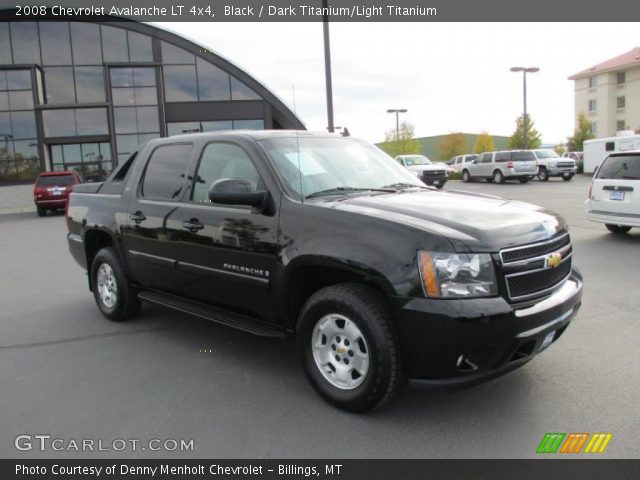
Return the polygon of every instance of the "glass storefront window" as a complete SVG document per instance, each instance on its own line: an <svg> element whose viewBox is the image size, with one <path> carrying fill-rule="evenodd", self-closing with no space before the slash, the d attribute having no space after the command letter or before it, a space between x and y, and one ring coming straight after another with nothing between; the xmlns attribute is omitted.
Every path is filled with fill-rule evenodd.
<svg viewBox="0 0 640 480"><path fill-rule="evenodd" d="M86 181L103 181L112 170L112 159L110 143L83 143L78 144L50 145L50 153L52 161L52 167L53 171L73 170L77 171Z"/></svg>
<svg viewBox="0 0 640 480"><path fill-rule="evenodd" d="M31 110L34 108L33 101L33 95L31 90L23 90L19 91L8 91L9 107L12 110Z"/></svg>
<svg viewBox="0 0 640 480"><path fill-rule="evenodd" d="M0 49L0 64L7 65L12 63L11 49L9 48L10 42L9 24L6 22L0 22L0 45L6 46Z"/></svg>
<svg viewBox="0 0 640 480"><path fill-rule="evenodd" d="M120 28L103 25L101 26L102 38L103 57L105 62L129 62L126 31Z"/></svg>
<svg viewBox="0 0 640 480"><path fill-rule="evenodd" d="M69 34L69 24L66 22L39 22L40 32L40 40L42 52L43 65L72 65L71 52L71 46Z"/></svg>
<svg viewBox="0 0 640 480"><path fill-rule="evenodd" d="M130 31L127 32L128 38L129 52L130 62L149 62L153 61L153 56L151 38L145 35Z"/></svg>
<svg viewBox="0 0 640 480"><path fill-rule="evenodd" d="M159 131L158 109L155 107L137 107L137 121L138 127L137 129L138 133L150 133Z"/></svg>
<svg viewBox="0 0 640 480"><path fill-rule="evenodd" d="M203 121L201 123L203 132L213 131L226 130L231 130L233 127L232 121Z"/></svg>
<svg viewBox="0 0 640 480"><path fill-rule="evenodd" d="M75 67L74 71L76 87L77 103L93 103L104 102L106 99L105 95L104 76L103 67Z"/></svg>
<svg viewBox="0 0 640 480"><path fill-rule="evenodd" d="M197 59L197 66L198 88L199 99L208 101L227 100L231 100L230 81L230 75L219 68L201 59Z"/></svg>
<svg viewBox="0 0 640 480"><path fill-rule="evenodd" d="M71 22L70 26L74 65L98 65L102 64L102 55L100 45L100 30L98 25L84 22Z"/></svg>
<svg viewBox="0 0 640 480"><path fill-rule="evenodd" d="M166 101L170 102L193 101L198 101L195 66L180 65L182 66L167 66L163 67L165 86L165 93Z"/></svg>
<svg viewBox="0 0 640 480"><path fill-rule="evenodd" d="M167 124L168 136L180 135L189 133L202 132L200 122L173 122Z"/></svg>
<svg viewBox="0 0 640 480"><path fill-rule="evenodd" d="M243 83L231 76L231 96L232 100L259 100L262 98L251 89Z"/></svg>
<svg viewBox="0 0 640 480"><path fill-rule="evenodd" d="M11 122L14 140L21 139L29 139L37 137L36 125L35 120L35 116L33 111L19 111L17 112L11 112Z"/></svg>
<svg viewBox="0 0 640 480"><path fill-rule="evenodd" d="M260 119L255 120L233 120L233 129L242 129L259 130L264 129L264 120Z"/></svg>
<svg viewBox="0 0 640 480"><path fill-rule="evenodd" d="M19 22L10 22L11 39L11 43L13 47L13 56L14 64L40 64L40 46L38 40L39 37L38 32L37 23L33 22Z"/></svg>
<svg viewBox="0 0 640 480"><path fill-rule="evenodd" d="M44 110L42 113L45 137L58 137L75 136L77 133L75 122L75 115L73 109L63 109L59 110Z"/></svg>
<svg viewBox="0 0 640 480"><path fill-rule="evenodd" d="M77 135L108 135L109 132L107 118L106 109L102 108L86 108L84 109L76 109L75 111L77 128Z"/></svg>
<svg viewBox="0 0 640 480"><path fill-rule="evenodd" d="M161 42L162 54L162 64L195 64L195 56L192 54L180 48L168 43L163 41Z"/></svg>
<svg viewBox="0 0 640 480"><path fill-rule="evenodd" d="M8 92L4 91L0 91L0 111L5 111L9 110L9 99Z"/></svg>
<svg viewBox="0 0 640 480"><path fill-rule="evenodd" d="M31 75L29 70L6 70L6 88L9 90L24 90L31 89Z"/></svg>
<svg viewBox="0 0 640 480"><path fill-rule="evenodd" d="M44 73L46 88L47 104L71 104L75 103L75 95L73 71L73 67L47 67Z"/></svg>

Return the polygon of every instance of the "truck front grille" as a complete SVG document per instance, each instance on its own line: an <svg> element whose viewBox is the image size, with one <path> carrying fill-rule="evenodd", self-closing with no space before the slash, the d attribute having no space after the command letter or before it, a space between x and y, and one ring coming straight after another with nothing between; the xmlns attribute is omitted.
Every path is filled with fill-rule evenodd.
<svg viewBox="0 0 640 480"><path fill-rule="evenodd" d="M502 263L502 270L509 300L514 301L523 301L546 295L561 285L570 275L572 268L572 248L569 236L567 232L547 241L505 249L500 252L500 256Z"/></svg>
<svg viewBox="0 0 640 480"><path fill-rule="evenodd" d="M442 180L446 179L446 173L443 169L442 171L423 171L420 177L420 179L424 182L438 180Z"/></svg>
<svg viewBox="0 0 640 480"><path fill-rule="evenodd" d="M575 163L573 162L558 162L557 165L557 167L562 168L571 168L575 166Z"/></svg>

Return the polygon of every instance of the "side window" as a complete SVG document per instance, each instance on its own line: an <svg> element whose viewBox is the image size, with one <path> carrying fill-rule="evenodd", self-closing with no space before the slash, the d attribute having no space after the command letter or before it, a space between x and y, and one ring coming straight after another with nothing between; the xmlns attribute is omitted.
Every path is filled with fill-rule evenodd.
<svg viewBox="0 0 640 480"><path fill-rule="evenodd" d="M236 145L225 143L211 143L204 148L195 177L192 200L198 202L209 202L208 191L211 185L218 180L228 178L236 178L250 181L254 191L263 190L265 187L251 159L243 149Z"/></svg>
<svg viewBox="0 0 640 480"><path fill-rule="evenodd" d="M149 199L168 200L175 200L179 199L185 184L185 174L193 146L190 144L174 144L161 146L154 150L147 164L141 188L141 196Z"/></svg>
<svg viewBox="0 0 640 480"><path fill-rule="evenodd" d="M497 152L495 155L495 162L507 162L509 161L511 156L509 152Z"/></svg>
<svg viewBox="0 0 640 480"><path fill-rule="evenodd" d="M485 153L482 158L482 163L491 163L492 158L492 154L490 153Z"/></svg>

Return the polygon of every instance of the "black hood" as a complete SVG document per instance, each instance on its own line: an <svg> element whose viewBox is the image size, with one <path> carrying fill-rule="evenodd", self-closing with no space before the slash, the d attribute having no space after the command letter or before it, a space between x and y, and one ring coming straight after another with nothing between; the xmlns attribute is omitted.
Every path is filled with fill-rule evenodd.
<svg viewBox="0 0 640 480"><path fill-rule="evenodd" d="M390 194L361 195L335 198L328 198L318 204L326 207L371 216L388 221L405 224L431 233L441 235L449 239L457 251L473 251L496 252L502 248L545 240L566 229L566 222L561 216L543 208L532 204L490 196L454 191L423 190Z"/></svg>

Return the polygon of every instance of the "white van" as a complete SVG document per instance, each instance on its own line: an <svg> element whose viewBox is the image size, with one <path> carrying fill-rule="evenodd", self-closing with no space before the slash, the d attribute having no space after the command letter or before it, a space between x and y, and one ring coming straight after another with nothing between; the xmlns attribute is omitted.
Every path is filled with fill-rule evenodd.
<svg viewBox="0 0 640 480"><path fill-rule="evenodd" d="M617 152L608 156L602 163L593 179L588 198L586 202L587 219L596 222L603 223L613 233L619 234L626 233L633 227L640 227L640 150L625 152Z"/></svg>
<svg viewBox="0 0 640 480"><path fill-rule="evenodd" d="M640 149L640 135L626 135L620 136L594 139L585 141L583 145L584 157L583 168L585 173L593 173L607 156L611 153L615 152L635 150Z"/></svg>

